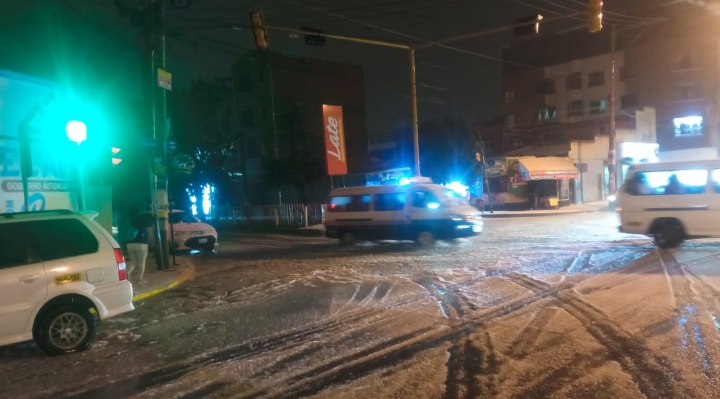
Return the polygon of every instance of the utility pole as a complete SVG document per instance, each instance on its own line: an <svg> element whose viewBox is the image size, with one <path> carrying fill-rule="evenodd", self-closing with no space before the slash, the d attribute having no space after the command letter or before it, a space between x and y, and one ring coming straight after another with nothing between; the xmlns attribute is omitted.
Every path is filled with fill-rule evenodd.
<svg viewBox="0 0 720 399"><path fill-rule="evenodd" d="M415 63L415 49L411 48L409 51L410 58L411 78L411 87L412 107L413 129L414 158L415 168L415 176L421 177L419 147L419 132L418 121L417 98L417 93Z"/></svg>
<svg viewBox="0 0 720 399"><path fill-rule="evenodd" d="M156 247L156 259L159 255L158 268L162 270L168 269L169 261L168 223L169 211L169 203L167 179L167 134L166 130L167 110L167 98L165 89L158 86L160 70L166 71L166 41L164 24L165 18L165 0L153 0L156 14L156 22L154 36L154 48L153 52L155 66L154 71L156 79L153 85L154 100L159 104L155 107L154 128L157 152L156 156L161 159L162 173L157 173L155 200L157 204L157 224L159 228L159 241Z"/></svg>
<svg viewBox="0 0 720 399"><path fill-rule="evenodd" d="M615 105L616 89L616 77L615 46L616 42L615 25L611 25L610 78L610 85L609 106L610 110L609 115L609 138L608 161L608 168L609 180L608 184L609 188L608 193L610 195L615 195L617 185L616 178L616 160L616 147L615 143L616 139L616 125L615 121L616 117Z"/></svg>

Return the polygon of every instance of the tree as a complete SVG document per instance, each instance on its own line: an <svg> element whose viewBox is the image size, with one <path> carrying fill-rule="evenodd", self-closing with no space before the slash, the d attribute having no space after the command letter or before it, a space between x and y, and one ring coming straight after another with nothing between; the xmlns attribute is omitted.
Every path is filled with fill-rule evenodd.
<svg viewBox="0 0 720 399"><path fill-rule="evenodd" d="M243 205L241 186L235 177L240 173L239 139L236 133L233 109L232 89L226 80L217 79L211 84L200 79L192 84L190 90L173 95L170 105L174 133L178 143L178 153L188 155L194 160L195 168L188 176L171 176L171 195L176 205L187 209L189 205L189 196L194 196L200 204L204 188L209 185L215 188L211 200L215 206L224 204L238 206Z"/></svg>
<svg viewBox="0 0 720 399"><path fill-rule="evenodd" d="M474 142L470 131L464 122L447 116L437 120L423 122L419 128L421 171L424 176L431 177L435 182L440 183L465 179L473 173L473 165L475 150Z"/></svg>

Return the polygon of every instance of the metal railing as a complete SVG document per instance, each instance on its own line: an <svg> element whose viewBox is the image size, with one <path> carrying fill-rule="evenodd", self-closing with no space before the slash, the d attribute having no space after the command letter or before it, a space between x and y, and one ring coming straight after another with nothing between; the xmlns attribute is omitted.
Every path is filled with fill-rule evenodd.
<svg viewBox="0 0 720 399"><path fill-rule="evenodd" d="M322 204L317 203L307 204L262 205L247 207L219 206L213 207L210 213L204 216L205 220L219 224L253 224L283 226L306 227L321 224L323 215Z"/></svg>

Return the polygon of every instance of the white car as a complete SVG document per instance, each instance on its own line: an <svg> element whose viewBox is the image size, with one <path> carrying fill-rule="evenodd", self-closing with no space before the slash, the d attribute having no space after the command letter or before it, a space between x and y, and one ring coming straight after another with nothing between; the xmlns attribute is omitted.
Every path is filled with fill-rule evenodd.
<svg viewBox="0 0 720 399"><path fill-rule="evenodd" d="M127 280L126 266L120 246L99 224L90 219L96 215L82 215L63 210L37 212L0 214L0 346L31 340L35 340L40 348L49 354L59 354L85 350L89 346L94 336L96 319L103 320L134 309L132 302L133 292L132 286Z"/></svg>
<svg viewBox="0 0 720 399"><path fill-rule="evenodd" d="M170 214L169 220L172 225L172 230L174 237L174 248L179 250L198 249L203 249L211 252L217 244L218 235L216 230L211 226L198 220L191 215L181 210L172 210Z"/></svg>

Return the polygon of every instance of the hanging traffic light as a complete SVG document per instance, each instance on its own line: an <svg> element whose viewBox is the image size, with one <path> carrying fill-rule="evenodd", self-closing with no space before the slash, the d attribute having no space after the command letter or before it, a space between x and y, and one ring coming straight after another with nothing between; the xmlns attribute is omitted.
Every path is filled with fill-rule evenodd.
<svg viewBox="0 0 720 399"><path fill-rule="evenodd" d="M120 148L116 147L111 147L112 155L113 155L111 159L113 165L116 166L122 162L122 158L120 158L118 154L121 150Z"/></svg>
<svg viewBox="0 0 720 399"><path fill-rule="evenodd" d="M602 0L589 0L588 21L588 29L590 33L599 32L602 28L602 8L603 4Z"/></svg>
<svg viewBox="0 0 720 399"><path fill-rule="evenodd" d="M525 24L525 25L514 27L514 35L517 36L531 35L539 33L539 28L540 22L543 18L543 16L539 14L532 15L514 20L516 25ZM527 24L531 22L537 22L534 24Z"/></svg>
<svg viewBox="0 0 720 399"><path fill-rule="evenodd" d="M269 42L266 31L264 27L264 19L262 11L258 11L250 13L250 19L254 36L255 42L257 49L261 50L265 50L269 49Z"/></svg>

